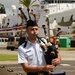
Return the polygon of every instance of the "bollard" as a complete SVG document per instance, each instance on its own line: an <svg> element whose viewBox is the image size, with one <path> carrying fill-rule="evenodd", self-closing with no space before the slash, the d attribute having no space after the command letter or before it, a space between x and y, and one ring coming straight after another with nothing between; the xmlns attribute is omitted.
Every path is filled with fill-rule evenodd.
<svg viewBox="0 0 75 75"><path fill-rule="evenodd" d="M22 73L17 73L17 75L22 75Z"/></svg>
<svg viewBox="0 0 75 75"><path fill-rule="evenodd" d="M5 68L5 66L1 65L0 68Z"/></svg>
<svg viewBox="0 0 75 75"><path fill-rule="evenodd" d="M6 69L8 70L6 71L13 72L13 70L9 68L10 69Z"/></svg>

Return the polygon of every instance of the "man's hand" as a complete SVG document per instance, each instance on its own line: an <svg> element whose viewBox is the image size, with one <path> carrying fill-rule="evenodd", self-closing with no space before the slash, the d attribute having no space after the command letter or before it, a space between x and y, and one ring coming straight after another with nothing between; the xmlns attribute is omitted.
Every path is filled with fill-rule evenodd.
<svg viewBox="0 0 75 75"><path fill-rule="evenodd" d="M56 66L57 65L60 63L60 59L58 58L52 60L52 65Z"/></svg>
<svg viewBox="0 0 75 75"><path fill-rule="evenodd" d="M53 71L55 66L51 65L46 65L43 70L46 72L49 72L51 74Z"/></svg>

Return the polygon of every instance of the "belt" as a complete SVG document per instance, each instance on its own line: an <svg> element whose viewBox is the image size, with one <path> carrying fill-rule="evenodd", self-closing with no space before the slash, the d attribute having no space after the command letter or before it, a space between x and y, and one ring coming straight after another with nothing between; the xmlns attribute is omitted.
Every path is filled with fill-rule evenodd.
<svg viewBox="0 0 75 75"><path fill-rule="evenodd" d="M26 74L28 75L50 75L46 72L30 72L28 73Z"/></svg>

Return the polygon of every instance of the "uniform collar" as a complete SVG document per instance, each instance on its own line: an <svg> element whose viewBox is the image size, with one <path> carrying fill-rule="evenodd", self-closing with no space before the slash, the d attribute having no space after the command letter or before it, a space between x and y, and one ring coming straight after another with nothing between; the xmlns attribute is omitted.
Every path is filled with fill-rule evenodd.
<svg viewBox="0 0 75 75"><path fill-rule="evenodd" d="M33 43L32 42L28 40L28 44L32 45ZM36 43L39 43L38 39L36 39Z"/></svg>

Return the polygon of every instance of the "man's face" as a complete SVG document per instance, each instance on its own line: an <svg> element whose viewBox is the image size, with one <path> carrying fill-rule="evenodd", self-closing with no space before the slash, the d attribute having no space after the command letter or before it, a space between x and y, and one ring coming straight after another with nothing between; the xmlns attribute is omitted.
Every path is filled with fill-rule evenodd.
<svg viewBox="0 0 75 75"><path fill-rule="evenodd" d="M37 37L35 36L38 35L38 26L29 26L26 30L26 31L28 35L28 37L33 39Z"/></svg>

